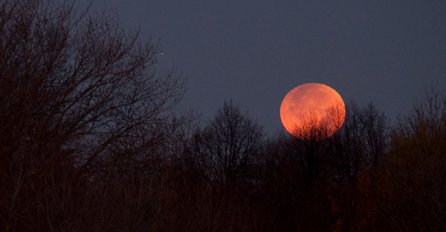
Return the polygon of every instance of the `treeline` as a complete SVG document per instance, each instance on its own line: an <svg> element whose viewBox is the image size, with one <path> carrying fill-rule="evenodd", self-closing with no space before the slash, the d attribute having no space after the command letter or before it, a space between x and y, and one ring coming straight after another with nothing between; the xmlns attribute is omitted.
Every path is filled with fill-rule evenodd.
<svg viewBox="0 0 446 232"><path fill-rule="evenodd" d="M260 125L233 102L226 102L211 120L202 123L189 113L174 113L184 91L184 83L174 72L160 73L155 69L159 50L155 43L142 44L137 34L121 30L115 19L106 15L96 16L81 10L76 4L46 0L0 0L0 231L295 231L446 231L446 95L438 91L429 91L407 116L391 127L384 114L372 105L361 106L351 103L347 108L346 120L340 132L327 139L299 140L284 133L266 137Z"/></svg>

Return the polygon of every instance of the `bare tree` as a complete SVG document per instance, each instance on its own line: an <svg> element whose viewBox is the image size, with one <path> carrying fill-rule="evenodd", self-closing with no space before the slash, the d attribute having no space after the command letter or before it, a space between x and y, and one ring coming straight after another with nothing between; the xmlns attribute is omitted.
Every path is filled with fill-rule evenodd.
<svg viewBox="0 0 446 232"><path fill-rule="evenodd" d="M120 29L114 18L110 16L92 16L86 11L79 11L73 2L46 0L0 0L0 182L2 190L0 194L1 230L39 228L46 228L50 231L59 230L64 226L73 226L67 215L62 216L66 221L59 218L64 208L81 206L82 195L75 201L72 197L95 178L109 174L125 176L138 168L149 155L162 151L157 147L166 140L176 123L170 111L182 97L183 83L171 74L161 75L156 73L155 67L158 50L156 44L140 42L137 32L129 33Z"/></svg>
<svg viewBox="0 0 446 232"><path fill-rule="evenodd" d="M342 125L345 118L345 114L346 110L343 105L338 105L329 107L320 115L311 113L305 116L299 124L295 126L292 132L293 135L301 139L309 141L318 141L323 140L330 137L338 131Z"/></svg>
<svg viewBox="0 0 446 232"><path fill-rule="evenodd" d="M262 131L255 121L254 121L240 111L239 107L232 102L225 102L222 108L217 113L215 117L203 131L195 136L196 151L203 166L205 167L206 175L210 180L221 184L226 188L231 188L236 183L237 179L247 171L247 167L254 161L256 155L258 155L262 145Z"/></svg>
<svg viewBox="0 0 446 232"><path fill-rule="evenodd" d="M422 230L431 231L446 231L446 189L444 183L446 176L444 165L446 161L446 94L437 89L433 88L426 92L422 101L417 102L409 115L392 133L390 151L384 162L380 166L377 174L379 187L375 190L377 207L374 216L379 230L393 230L416 231Z"/></svg>

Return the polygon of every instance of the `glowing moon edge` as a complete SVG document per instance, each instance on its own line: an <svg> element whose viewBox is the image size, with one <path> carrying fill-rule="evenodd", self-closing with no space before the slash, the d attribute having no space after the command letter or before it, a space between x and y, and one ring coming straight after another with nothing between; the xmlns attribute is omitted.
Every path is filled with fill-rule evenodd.
<svg viewBox="0 0 446 232"><path fill-rule="evenodd" d="M343 100L340 94L335 90L329 86L321 83L304 83L290 90L283 99L280 108L280 116L282 124L287 132L293 136L303 140L316 139L324 139L332 136L341 128L345 120L346 112L346 108Z"/></svg>

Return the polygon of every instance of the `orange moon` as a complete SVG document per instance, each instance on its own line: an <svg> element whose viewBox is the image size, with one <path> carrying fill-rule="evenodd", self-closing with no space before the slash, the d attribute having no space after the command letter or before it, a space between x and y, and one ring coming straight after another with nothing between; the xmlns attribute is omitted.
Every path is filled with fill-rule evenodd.
<svg viewBox="0 0 446 232"><path fill-rule="evenodd" d="M344 122L346 111L344 101L338 92L329 86L319 83L307 83L298 86L288 92L282 101L280 108L280 117L283 125L287 132L296 137L304 140L313 139L321 139L330 137L338 131Z"/></svg>

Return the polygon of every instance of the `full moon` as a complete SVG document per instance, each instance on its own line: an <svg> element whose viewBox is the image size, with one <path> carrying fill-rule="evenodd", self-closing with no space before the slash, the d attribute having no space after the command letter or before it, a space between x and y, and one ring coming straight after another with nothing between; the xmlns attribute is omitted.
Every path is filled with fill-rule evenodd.
<svg viewBox="0 0 446 232"><path fill-rule="evenodd" d="M280 117L283 125L287 132L296 137L304 140L315 139L322 139L330 137L340 129L345 119L345 115L346 113L344 101L338 92L332 88L324 84L318 83L307 83L298 86L288 92L282 101L280 108Z"/></svg>

